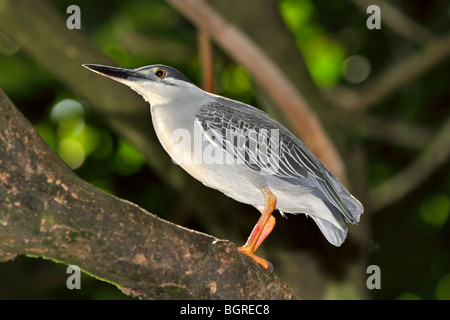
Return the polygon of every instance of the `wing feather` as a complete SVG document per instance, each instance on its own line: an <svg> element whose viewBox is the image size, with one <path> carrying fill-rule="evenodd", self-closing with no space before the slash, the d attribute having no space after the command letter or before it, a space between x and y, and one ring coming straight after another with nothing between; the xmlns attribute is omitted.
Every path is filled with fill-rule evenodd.
<svg viewBox="0 0 450 320"><path fill-rule="evenodd" d="M263 174L271 174L283 180L298 184L314 185L326 196L325 203L338 209L343 215L345 222L356 223L361 212L350 213L334 186L341 184L310 151L304 146L302 142L291 133L282 125L260 110L244 104L226 106L218 102L212 102L204 105L196 113L196 119L200 124L202 131L216 147L232 155L250 168ZM330 210L338 221L342 221L342 217L337 217L338 213L334 210ZM329 178L336 181L330 182ZM342 189L346 191L343 185Z"/></svg>

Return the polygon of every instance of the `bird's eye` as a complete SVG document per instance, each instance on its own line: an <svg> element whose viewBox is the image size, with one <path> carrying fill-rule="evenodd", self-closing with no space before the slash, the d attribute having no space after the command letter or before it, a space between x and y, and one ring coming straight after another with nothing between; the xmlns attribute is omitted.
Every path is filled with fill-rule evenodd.
<svg viewBox="0 0 450 320"><path fill-rule="evenodd" d="M166 73L164 69L160 68L158 68L155 72L155 74L157 77L162 79L163 78L166 76Z"/></svg>

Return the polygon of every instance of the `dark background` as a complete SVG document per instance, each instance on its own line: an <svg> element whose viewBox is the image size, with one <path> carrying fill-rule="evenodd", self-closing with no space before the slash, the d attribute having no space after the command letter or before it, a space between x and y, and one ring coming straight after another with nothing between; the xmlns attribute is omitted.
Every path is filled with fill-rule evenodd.
<svg viewBox="0 0 450 320"><path fill-rule="evenodd" d="M389 1L407 22L392 16L381 9L381 30L369 30L366 25L365 1L262 0L263 4L256 2L229 1L236 5L222 8L215 1L209 2L225 15L238 16L241 10L251 12L247 19L256 21L253 25L245 24L245 29L257 32L266 11L260 9L270 3L271 14L281 18L304 62L325 108L320 108L310 100L310 106L319 116L346 163L350 188L366 207L360 226L350 226L350 238L342 248L334 248L326 242L312 221L302 216L289 216L288 220L279 218L277 226L260 250L275 266L275 272L303 298L318 299L450 299L450 253L449 248L450 179L448 157L450 138L440 135L449 124L450 98L449 28L450 6L447 1ZM160 174L147 165L146 158L141 151L111 129L83 96L56 77L53 72L19 45L0 20L0 86L31 122L46 141L81 178L119 197L129 200L167 220L243 244L258 216L255 209L240 204L238 212L230 212L219 235L217 223L195 214L195 207L188 206L180 193L169 187ZM196 28L166 2L153 0L111 1L61 1L42 1L65 21L69 16L65 8L76 3L81 9L82 29L72 31L86 34L97 49L121 67L132 68L159 63L170 65L180 70L199 86L202 81ZM83 274L81 290L69 290L65 287L67 266L38 258L19 256L14 261L0 264L0 299L129 299L112 285ZM219 48L214 46L215 90L218 94L261 107L275 115L279 115L247 71ZM382 201L376 196L390 194L389 189L398 174L424 177L401 185L407 192L393 200ZM366 267L373 264L381 269L381 290L365 289ZM350 93L362 94L375 100L351 109ZM433 54L434 50L446 51L441 58L427 59L426 53ZM382 81L393 90L387 92L373 90ZM426 164L415 167L416 161L428 153ZM438 141L441 152L433 153L430 147ZM148 111L148 131L153 130ZM267 43L278 37L267 34ZM300 61L290 60L283 63L295 65ZM418 27L421 32L410 31L412 26Z"/></svg>

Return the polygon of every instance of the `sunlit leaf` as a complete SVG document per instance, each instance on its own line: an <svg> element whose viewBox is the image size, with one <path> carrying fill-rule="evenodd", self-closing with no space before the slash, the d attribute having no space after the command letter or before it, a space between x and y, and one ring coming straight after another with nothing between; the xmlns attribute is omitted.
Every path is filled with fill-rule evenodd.
<svg viewBox="0 0 450 320"><path fill-rule="evenodd" d="M128 142L120 138L117 151L114 156L112 164L113 168L118 174L126 176L132 175L136 173L141 169L145 162L145 156L140 152L132 145Z"/></svg>
<svg viewBox="0 0 450 320"><path fill-rule="evenodd" d="M447 274L441 278L438 283L436 287L436 298L440 300L450 300L450 274Z"/></svg>
<svg viewBox="0 0 450 320"><path fill-rule="evenodd" d="M310 18L313 12L314 7L310 0L281 0L280 3L280 12L289 28L295 32L301 29Z"/></svg>
<svg viewBox="0 0 450 320"><path fill-rule="evenodd" d="M419 294L409 292L405 292L396 297L397 300L422 300L422 299Z"/></svg>
<svg viewBox="0 0 450 320"><path fill-rule="evenodd" d="M63 139L58 143L57 147L57 151L59 155L63 160L70 168L75 169L81 166L85 159L85 153L82 145L78 141L71 139Z"/></svg>
<svg viewBox="0 0 450 320"><path fill-rule="evenodd" d="M433 194L423 200L420 206L420 214L423 220L428 224L436 227L440 227L445 224L448 218L450 210L450 202L449 198L445 195L439 194Z"/></svg>
<svg viewBox="0 0 450 320"><path fill-rule="evenodd" d="M327 87L332 86L338 83L342 75L342 66L345 59L346 52L343 46L338 43L324 37L320 38L317 38L310 42L304 49L305 59L312 77L316 84L321 87Z"/></svg>
<svg viewBox="0 0 450 320"><path fill-rule="evenodd" d="M36 124L35 123L35 127L40 136L41 136L48 145L54 149L56 146L56 136L55 131L53 126L52 126L47 122L40 122Z"/></svg>
<svg viewBox="0 0 450 320"><path fill-rule="evenodd" d="M222 80L226 90L231 93L236 94L240 94L248 92L251 92L252 88L250 78L248 74L243 67L239 66L234 66L224 70L222 76Z"/></svg>

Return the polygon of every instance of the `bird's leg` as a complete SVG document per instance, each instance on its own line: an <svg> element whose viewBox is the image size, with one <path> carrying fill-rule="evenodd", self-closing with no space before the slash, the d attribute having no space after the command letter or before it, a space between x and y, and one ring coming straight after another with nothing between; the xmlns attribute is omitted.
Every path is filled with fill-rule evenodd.
<svg viewBox="0 0 450 320"><path fill-rule="evenodd" d="M260 245L271 232L275 226L276 222L276 220L274 216L272 214L269 218L269 219L263 229L255 245L253 253L254 252L258 249L258 248Z"/></svg>
<svg viewBox="0 0 450 320"><path fill-rule="evenodd" d="M238 248L239 251L249 256L261 265L266 269L270 268L269 267L269 263L264 259L259 257L254 253L259 246L264 240L272 230L275 225L275 218L271 215L276 206L276 198L269 189L264 189L263 191L265 198L265 207L262 211L262 214L258 221L244 246Z"/></svg>

